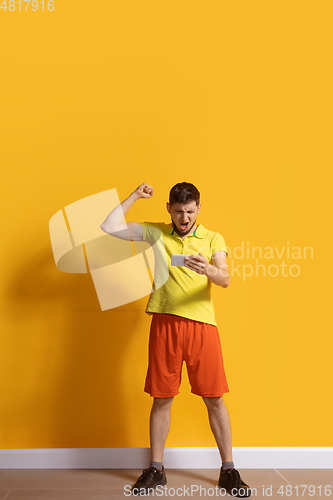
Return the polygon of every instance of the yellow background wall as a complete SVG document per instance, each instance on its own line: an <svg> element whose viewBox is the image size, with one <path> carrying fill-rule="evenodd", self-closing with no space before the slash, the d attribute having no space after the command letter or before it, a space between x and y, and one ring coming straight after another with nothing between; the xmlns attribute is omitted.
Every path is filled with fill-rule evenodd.
<svg viewBox="0 0 333 500"><path fill-rule="evenodd" d="M122 202L142 181L154 186L155 197L137 201L126 220L170 221L165 205L171 186L184 180L196 184L201 193L202 208L198 222L222 234L232 253L228 261L233 280L227 290L214 286L214 300L230 392L224 397L232 420L233 446L333 446L331 389L332 375L331 265L332 165L332 2L292 2L156 1L96 2L55 0L54 12L13 11L0 11L1 122L0 133L2 243L1 260L0 447L7 448L96 447L149 447L148 420L152 399L143 390L147 361L147 348L150 319L144 312L148 297L114 310L101 311L90 275L64 274L56 269L50 243L48 223L53 214L67 205L95 193L116 187ZM202 399L191 394L185 370L181 391L173 403L171 429L166 446L215 446ZM243 265L255 265L256 260L233 250L242 247L276 248L284 256L258 259L266 268L266 275L244 277ZM287 248L300 247L303 258L286 258ZM304 257L304 246L313 248Z"/></svg>

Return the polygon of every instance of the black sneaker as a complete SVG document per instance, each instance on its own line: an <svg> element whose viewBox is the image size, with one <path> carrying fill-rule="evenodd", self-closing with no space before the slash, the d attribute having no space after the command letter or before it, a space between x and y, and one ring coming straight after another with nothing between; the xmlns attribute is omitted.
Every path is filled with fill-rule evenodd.
<svg viewBox="0 0 333 500"><path fill-rule="evenodd" d="M235 469L228 469L223 471L221 466L219 482L219 486L225 489L227 493L235 497L246 498L251 496L251 488L245 483L243 481L240 476L239 472Z"/></svg>
<svg viewBox="0 0 333 500"><path fill-rule="evenodd" d="M133 495L144 495L149 494L149 490L153 490L158 486L164 486L167 482L165 470L163 465L161 471L153 467L148 468L143 470L143 472L136 482L133 486L131 491Z"/></svg>

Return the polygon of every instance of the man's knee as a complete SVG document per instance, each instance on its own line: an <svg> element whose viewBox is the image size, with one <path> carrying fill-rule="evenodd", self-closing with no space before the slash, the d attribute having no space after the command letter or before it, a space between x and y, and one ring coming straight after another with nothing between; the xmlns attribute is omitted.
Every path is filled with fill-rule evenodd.
<svg viewBox="0 0 333 500"><path fill-rule="evenodd" d="M207 407L210 408L218 407L224 405L223 396L219 396L221 397L202 397L203 400Z"/></svg>
<svg viewBox="0 0 333 500"><path fill-rule="evenodd" d="M160 408L165 408L171 406L171 405L173 401L174 397L163 398L159 398L155 397L154 398L153 406Z"/></svg>

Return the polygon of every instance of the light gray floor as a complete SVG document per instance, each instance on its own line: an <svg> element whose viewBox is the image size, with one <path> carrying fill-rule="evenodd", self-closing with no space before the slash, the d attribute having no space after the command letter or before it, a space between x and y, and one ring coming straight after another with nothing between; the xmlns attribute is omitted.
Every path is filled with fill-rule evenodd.
<svg viewBox="0 0 333 500"><path fill-rule="evenodd" d="M127 498L129 490L143 470L136 469L3 469L0 472L0 500L115 500ZM320 469L266 469L262 470L254 469L239 470L243 480L253 489L252 498L283 499L307 499L312 498L316 500L333 499L333 469L324 470ZM154 498L223 498L217 486L219 474L219 469L167 469L167 484L165 489L161 491L159 496L154 494ZM233 498L227 494L224 498Z"/></svg>

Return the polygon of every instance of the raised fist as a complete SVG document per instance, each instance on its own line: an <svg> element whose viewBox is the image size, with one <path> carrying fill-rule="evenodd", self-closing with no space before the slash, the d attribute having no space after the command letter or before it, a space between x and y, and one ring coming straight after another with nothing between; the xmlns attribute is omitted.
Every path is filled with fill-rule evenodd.
<svg viewBox="0 0 333 500"><path fill-rule="evenodd" d="M149 198L153 196L154 192L153 187L150 186L146 183L142 183L135 191L135 193L141 198Z"/></svg>

